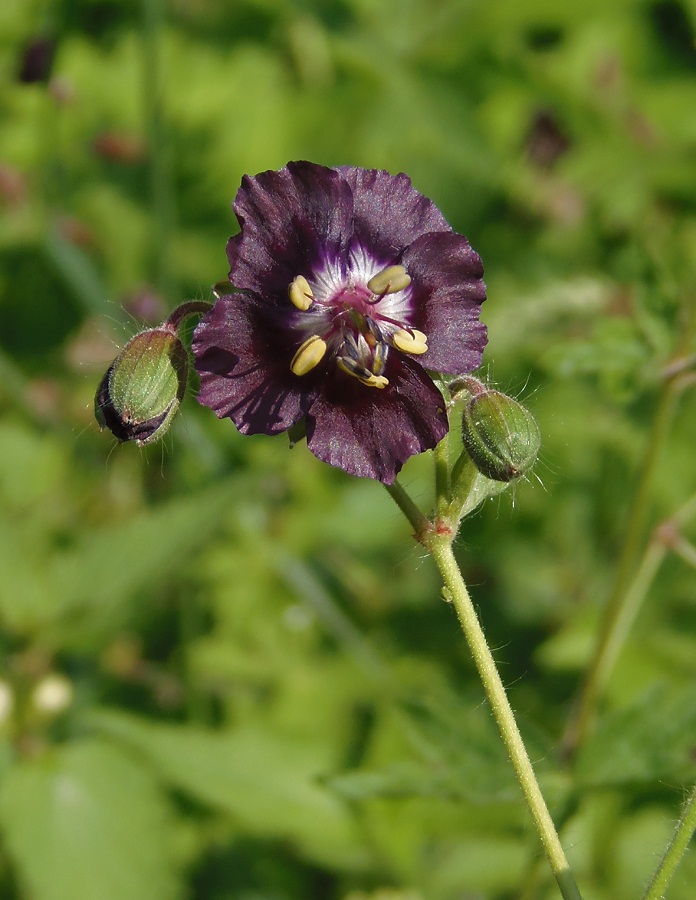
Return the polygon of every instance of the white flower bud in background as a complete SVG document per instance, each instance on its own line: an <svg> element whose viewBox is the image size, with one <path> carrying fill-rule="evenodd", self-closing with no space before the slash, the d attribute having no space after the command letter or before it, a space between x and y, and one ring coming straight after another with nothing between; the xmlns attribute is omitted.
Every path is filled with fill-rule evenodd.
<svg viewBox="0 0 696 900"><path fill-rule="evenodd" d="M50 674L41 679L36 685L31 695L31 705L39 712L50 715L56 715L67 709L73 701L73 687L69 679L59 674Z"/></svg>

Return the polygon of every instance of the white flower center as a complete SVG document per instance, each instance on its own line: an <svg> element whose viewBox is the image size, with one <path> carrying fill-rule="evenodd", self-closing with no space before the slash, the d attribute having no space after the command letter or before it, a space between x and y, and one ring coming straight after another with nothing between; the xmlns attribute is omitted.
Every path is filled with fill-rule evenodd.
<svg viewBox="0 0 696 900"><path fill-rule="evenodd" d="M329 265L309 278L297 275L288 287L289 300L300 314L293 323L303 338L291 362L291 371L301 377L314 369L329 352L339 368L368 387L385 388L390 383L384 375L390 348L413 355L421 355L428 350L426 334L406 325L411 313L411 279L403 265L392 265L380 269L362 250L351 254L349 272L344 274L338 264Z"/></svg>

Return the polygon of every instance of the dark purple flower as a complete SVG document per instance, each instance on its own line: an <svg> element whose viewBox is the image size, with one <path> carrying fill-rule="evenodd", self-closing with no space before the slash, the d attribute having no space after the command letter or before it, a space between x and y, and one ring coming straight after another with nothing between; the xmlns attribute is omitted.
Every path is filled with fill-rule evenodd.
<svg viewBox="0 0 696 900"><path fill-rule="evenodd" d="M228 242L229 278L237 292L222 295L196 328L192 347L201 382L199 400L221 417L230 417L243 434L277 434L305 421L309 449L319 458L350 473L392 483L405 461L413 455L435 446L449 430L445 401L426 370L459 375L479 367L487 331L478 319L485 292L481 260L463 236L454 233L434 204L414 189L407 175L349 167L333 169L298 161L281 170L244 178L233 207L242 231Z"/></svg>

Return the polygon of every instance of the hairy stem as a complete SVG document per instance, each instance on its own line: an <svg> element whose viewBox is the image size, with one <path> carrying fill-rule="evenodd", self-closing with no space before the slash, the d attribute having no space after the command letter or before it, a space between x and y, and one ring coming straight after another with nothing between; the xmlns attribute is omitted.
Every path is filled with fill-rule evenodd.
<svg viewBox="0 0 696 900"><path fill-rule="evenodd" d="M672 838L644 895L642 900L661 900L664 896L678 865L686 851L693 835L696 831L696 785L687 800Z"/></svg>
<svg viewBox="0 0 696 900"><path fill-rule="evenodd" d="M424 534L432 529L432 524L416 505L409 495L397 480L392 485L385 485L386 489L404 514L414 529L414 536L420 543Z"/></svg>
<svg viewBox="0 0 696 900"><path fill-rule="evenodd" d="M436 510L438 519L442 519L446 514L449 503L450 489L449 434L449 432L440 442L436 447L434 453L435 459Z"/></svg>
<svg viewBox="0 0 696 900"><path fill-rule="evenodd" d="M501 679L452 549L451 537L431 534L422 542L435 561L454 605L504 743L558 885L565 900L580 900L581 897L535 775Z"/></svg>

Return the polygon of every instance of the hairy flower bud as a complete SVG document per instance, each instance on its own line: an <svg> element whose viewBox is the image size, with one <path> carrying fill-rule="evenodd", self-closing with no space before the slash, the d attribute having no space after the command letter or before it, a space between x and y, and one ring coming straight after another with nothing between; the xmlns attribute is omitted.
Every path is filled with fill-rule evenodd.
<svg viewBox="0 0 696 900"><path fill-rule="evenodd" d="M472 391L473 395L464 408L462 437L466 450L480 473L493 481L510 482L524 475L535 463L540 445L540 433L535 420L529 411L512 398L496 390L484 389Z"/></svg>
<svg viewBox="0 0 696 900"><path fill-rule="evenodd" d="M101 427L106 427L122 442L134 440L138 445L145 445L163 437L169 429L182 401L187 383L189 363L187 353L172 324L166 323L160 327L142 332L131 339L109 368L100 384L95 397L95 415Z"/></svg>

